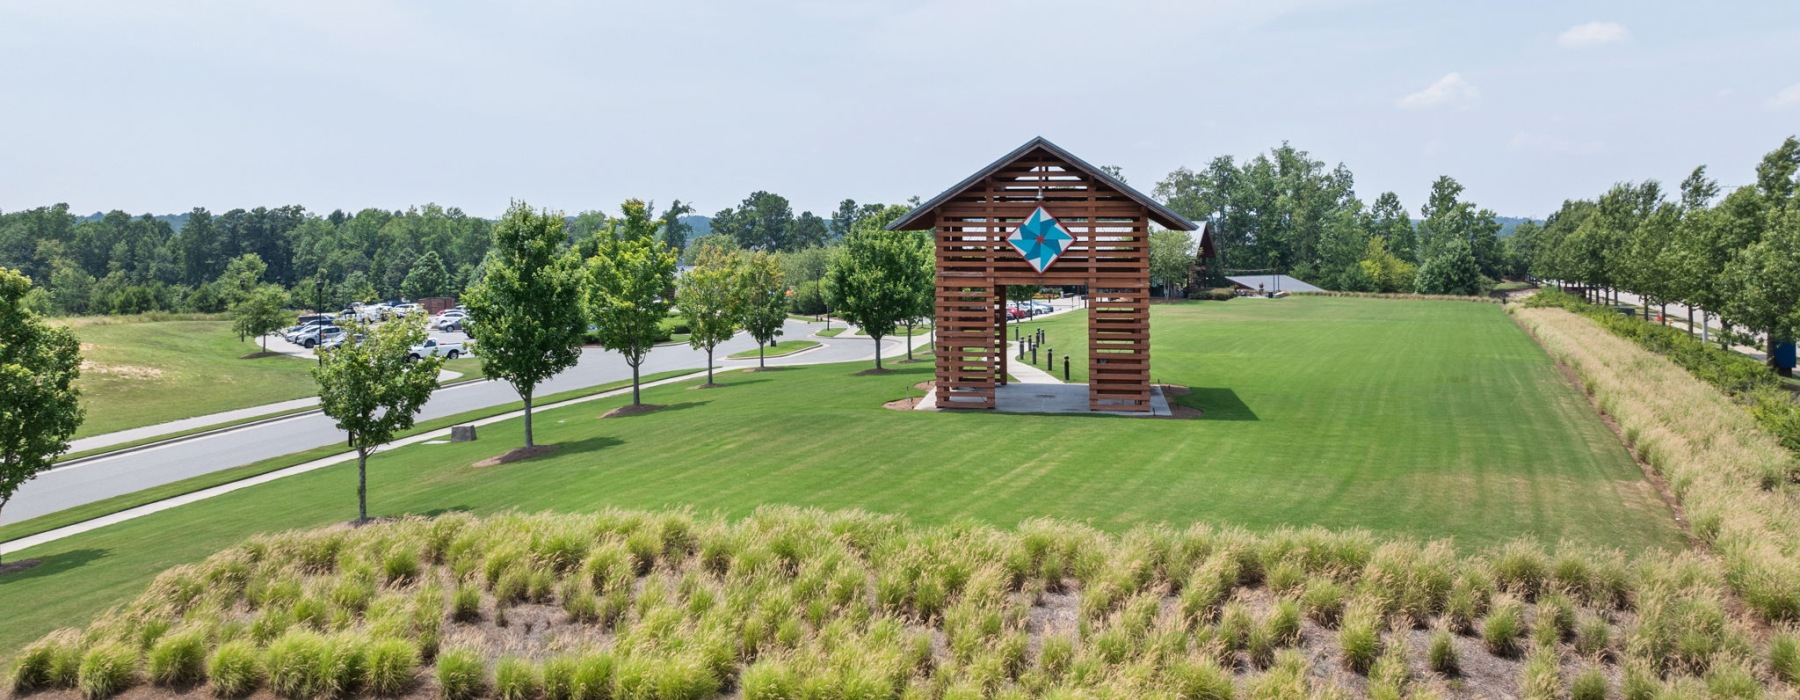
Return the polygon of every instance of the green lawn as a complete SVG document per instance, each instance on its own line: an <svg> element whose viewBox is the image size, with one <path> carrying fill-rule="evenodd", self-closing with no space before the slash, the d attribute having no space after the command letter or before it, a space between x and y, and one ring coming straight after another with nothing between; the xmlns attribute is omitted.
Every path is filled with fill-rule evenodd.
<svg viewBox="0 0 1800 700"><path fill-rule="evenodd" d="M818 346L819 342L807 340L788 340L779 342L775 345L764 349L762 357L769 358L780 357ZM759 358L758 350L752 349L731 354L727 358L736 359Z"/></svg>
<svg viewBox="0 0 1800 700"><path fill-rule="evenodd" d="M1450 537L1466 549L1524 537L1550 542L1564 539L1624 548L1680 548L1684 538L1623 448L1529 338L1493 304L1310 298L1270 302L1156 306L1157 377L1197 387L1187 399L1209 412L1204 420L900 412L880 408L932 374L929 364L895 364L893 374L860 376L870 363L793 368L778 372L721 375L722 388L661 387L645 391L644 401L668 407L649 414L600 420L618 398L538 414L538 441L565 445L552 456L481 470L469 465L520 443L518 421L484 428L479 442L409 447L372 458L370 508L380 514L685 506L737 516L768 502L901 513L928 524L971 518L1007 526L1038 515L1077 520L1115 531L1151 521L1235 523L1258 529L1314 524L1420 538ZM282 480L60 541L12 557L45 559L44 566L0 579L0 609L10 613L0 632L0 657L56 626L74 625L139 591L158 570L197 559L255 532L341 522L355 515L355 469L345 465ZM1046 320L1053 338L1084 331L1080 315Z"/></svg>
<svg viewBox="0 0 1800 700"><path fill-rule="evenodd" d="M827 329L822 329L814 334L820 337L834 338L848 330L844 327L839 326Z"/></svg>
<svg viewBox="0 0 1800 700"><path fill-rule="evenodd" d="M240 359L261 350L258 344L239 341L228 321L198 320L85 324L80 319L71 324L82 345L84 367L80 383L87 417L75 437L85 437L174 420L315 395L316 385L308 372L312 362L285 356Z"/></svg>

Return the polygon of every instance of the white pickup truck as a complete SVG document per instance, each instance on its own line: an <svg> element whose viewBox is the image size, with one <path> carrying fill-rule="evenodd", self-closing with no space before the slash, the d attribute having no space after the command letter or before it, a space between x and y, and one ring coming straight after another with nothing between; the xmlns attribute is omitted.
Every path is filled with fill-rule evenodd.
<svg viewBox="0 0 1800 700"><path fill-rule="evenodd" d="M427 357L441 357L452 360L457 359L464 354L464 344L459 342L441 342L435 339L429 339L422 344L412 346L410 352L410 359L417 360Z"/></svg>

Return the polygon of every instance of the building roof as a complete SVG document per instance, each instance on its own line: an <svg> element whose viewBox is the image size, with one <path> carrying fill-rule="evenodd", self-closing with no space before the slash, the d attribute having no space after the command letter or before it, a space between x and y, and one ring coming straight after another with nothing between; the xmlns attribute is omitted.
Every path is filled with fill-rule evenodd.
<svg viewBox="0 0 1800 700"><path fill-rule="evenodd" d="M887 230L912 230L930 227L920 223L926 216L964 190L986 178L1010 163L1037 149L1041 148L1078 169L1084 174L1117 191L1149 210L1149 218L1167 228L1189 231L1195 230L1198 226L1162 204L1044 138L1039 135L909 212L888 226Z"/></svg>
<svg viewBox="0 0 1800 700"><path fill-rule="evenodd" d="M1326 290L1287 275L1249 275L1247 276L1227 276L1226 279L1241 287L1253 290L1257 289L1260 283L1265 291L1306 292L1322 292Z"/></svg>

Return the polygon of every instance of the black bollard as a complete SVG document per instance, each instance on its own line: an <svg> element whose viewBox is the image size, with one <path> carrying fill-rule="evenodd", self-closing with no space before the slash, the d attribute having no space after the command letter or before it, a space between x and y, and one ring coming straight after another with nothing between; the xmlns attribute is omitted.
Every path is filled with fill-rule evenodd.
<svg viewBox="0 0 1800 700"><path fill-rule="evenodd" d="M1037 347L1034 345L1031 349L1031 364L1034 365L1036 364L1038 354Z"/></svg>
<svg viewBox="0 0 1800 700"><path fill-rule="evenodd" d="M1070 381L1071 374L1070 373L1070 363L1069 358L1065 355L1063 366L1063 371L1065 382Z"/></svg>
<svg viewBox="0 0 1800 700"><path fill-rule="evenodd" d="M1047 348L1046 353L1046 370L1053 370L1055 364L1054 361L1054 348Z"/></svg>

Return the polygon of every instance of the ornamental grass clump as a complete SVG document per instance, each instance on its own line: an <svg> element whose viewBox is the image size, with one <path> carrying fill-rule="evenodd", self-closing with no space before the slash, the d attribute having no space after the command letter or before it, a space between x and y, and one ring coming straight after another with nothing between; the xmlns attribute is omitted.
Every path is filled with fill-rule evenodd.
<svg viewBox="0 0 1800 700"><path fill-rule="evenodd" d="M1520 640L1525 634L1523 606L1517 600L1501 599L1494 604L1481 624L1481 635L1485 648L1492 654L1503 657L1516 657L1522 649Z"/></svg>
<svg viewBox="0 0 1800 700"><path fill-rule="evenodd" d="M132 686L137 680L138 651L134 648L121 642L105 642L90 648L83 654L79 666L76 686L84 700L102 700L113 696Z"/></svg>
<svg viewBox="0 0 1800 700"><path fill-rule="evenodd" d="M257 648L248 641L238 640L223 643L214 650L207 664L207 674L214 694L222 698L240 698L248 696L260 686L264 676L263 667Z"/></svg>
<svg viewBox="0 0 1800 700"><path fill-rule="evenodd" d="M1460 664L1454 636L1447 627L1440 626L1432 631L1428 643L1427 658L1429 666L1433 672L1447 676L1454 676L1460 672Z"/></svg>
<svg viewBox="0 0 1800 700"><path fill-rule="evenodd" d="M77 682L83 651L78 630L66 629L54 632L25 648L15 663L9 684L15 696L46 690L74 688Z"/></svg>
<svg viewBox="0 0 1800 700"><path fill-rule="evenodd" d="M418 667L422 661L419 645L404 639L381 639L371 642L366 649L367 691L379 697L396 697L409 692L414 685Z"/></svg>
<svg viewBox="0 0 1800 700"><path fill-rule="evenodd" d="M197 629L190 629L164 635L153 644L146 657L147 672L152 683L165 687L180 688L204 681L207 656L207 647L204 631Z"/></svg>
<svg viewBox="0 0 1800 700"><path fill-rule="evenodd" d="M1382 652L1381 633L1383 620L1377 604L1367 601L1357 601L1347 609L1338 630L1338 640L1345 666L1352 671L1361 674L1366 674L1374 664Z"/></svg>
<svg viewBox="0 0 1800 700"><path fill-rule="evenodd" d="M1599 668L1590 666L1585 669L1576 676L1571 683L1569 700L1607 700L1609 683L1605 672Z"/></svg>
<svg viewBox="0 0 1800 700"><path fill-rule="evenodd" d="M473 700L481 696L488 689L484 663L479 654L471 649L459 648L449 650L440 655L437 662L436 674L440 696L445 700Z"/></svg>

